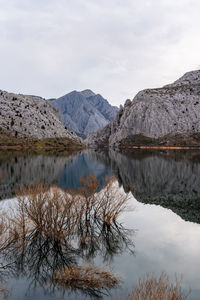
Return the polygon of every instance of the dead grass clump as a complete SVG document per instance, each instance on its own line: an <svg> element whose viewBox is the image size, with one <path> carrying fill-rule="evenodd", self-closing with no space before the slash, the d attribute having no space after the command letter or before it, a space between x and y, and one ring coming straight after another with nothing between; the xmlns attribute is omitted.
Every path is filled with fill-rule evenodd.
<svg viewBox="0 0 200 300"><path fill-rule="evenodd" d="M152 274L150 275L148 274L142 278L140 278L137 286L133 289L132 293L127 296L125 300L184 300L188 299L188 295L185 295L182 290L180 282L177 277L175 280L175 283L170 282L170 280L168 276L164 272L159 276L161 277L157 278Z"/></svg>
<svg viewBox="0 0 200 300"><path fill-rule="evenodd" d="M55 281L60 285L65 287L68 286L73 289L81 289L81 290L90 288L93 289L101 291L102 290L108 288L113 288L117 286L120 282L120 279L113 274L109 271L102 268L97 268L96 266L88 265L86 266L74 266L64 267L61 272L57 271L55 273Z"/></svg>

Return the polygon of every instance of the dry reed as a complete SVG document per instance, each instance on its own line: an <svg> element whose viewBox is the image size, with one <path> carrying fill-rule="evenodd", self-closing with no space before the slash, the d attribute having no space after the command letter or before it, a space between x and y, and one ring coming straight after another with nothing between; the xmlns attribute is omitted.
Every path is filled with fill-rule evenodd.
<svg viewBox="0 0 200 300"><path fill-rule="evenodd" d="M137 286L133 288L133 291L124 299L127 300L184 300L188 299L190 293L189 291L187 295L182 291L181 284L180 280L176 277L174 283L171 282L169 278L164 271L160 276L159 278L156 277L152 274L148 274L142 278L140 278Z"/></svg>
<svg viewBox="0 0 200 300"><path fill-rule="evenodd" d="M69 286L70 288L83 289L92 288L100 291L101 290L107 288L113 288L120 283L120 279L112 274L113 273L103 268L98 268L95 266L91 265L87 265L85 266L74 266L64 267L60 272L58 271L55 272L55 279L58 284L62 286Z"/></svg>

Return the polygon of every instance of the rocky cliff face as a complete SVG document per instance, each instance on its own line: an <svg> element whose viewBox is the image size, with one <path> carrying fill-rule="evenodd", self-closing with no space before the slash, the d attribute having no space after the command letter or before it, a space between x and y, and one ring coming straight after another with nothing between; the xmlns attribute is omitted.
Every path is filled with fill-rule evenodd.
<svg viewBox="0 0 200 300"><path fill-rule="evenodd" d="M186 74L172 84L160 88L144 90L138 93L132 101L126 100L124 107L121 107L115 119L111 123L101 130L87 138L87 144L93 147L101 146L106 144L110 146L120 148L136 145L200 145L200 71L193 71Z"/></svg>
<svg viewBox="0 0 200 300"><path fill-rule="evenodd" d="M81 92L74 91L64 96L57 99L50 99L51 104L57 108L60 112L65 125L71 130L75 131L77 134L85 136L100 129L107 125L110 121L114 119L119 108L111 106L100 94L96 95L90 90L85 90Z"/></svg>
<svg viewBox="0 0 200 300"><path fill-rule="evenodd" d="M80 142L80 138L79 138L72 132L66 129L60 118L59 113L56 108L50 105L48 101L40 97L31 96L27 96L19 94L8 93L4 91L0 91L0 128L3 132L7 132L12 135L16 137L21 137L36 138L40 139L47 138L64 137Z"/></svg>

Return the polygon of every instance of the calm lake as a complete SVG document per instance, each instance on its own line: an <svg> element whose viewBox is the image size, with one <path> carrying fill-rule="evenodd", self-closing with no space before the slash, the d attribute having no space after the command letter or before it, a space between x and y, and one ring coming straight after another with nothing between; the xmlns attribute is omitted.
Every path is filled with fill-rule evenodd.
<svg viewBox="0 0 200 300"><path fill-rule="evenodd" d="M96 299L99 295L104 299L124 299L140 278L147 273L153 273L159 276L164 270L173 281L176 275L182 278L182 288L187 291L191 287L193 297L200 296L200 261L199 257L200 249L200 152L188 151L155 152L139 150L128 154L113 151L105 152L87 150L76 154L44 155L29 154L18 152L0 151L0 208L9 210L16 201L15 194L19 190L39 182L49 185L56 184L59 188L70 189L77 189L81 187L80 178L93 174L99 181L98 194L102 191L109 177L113 177L113 189L115 189L115 195L128 194L127 207L120 212L117 221L117 226L107 231L92 224L88 225L90 232L87 237L84 227L81 238L86 235L85 243L80 243L79 236L74 234L73 239L77 249L65 249L61 255L46 244L44 252L36 241L22 252L13 250L0 256L4 268L0 268L0 284L10 291L8 300L31 300L90 299ZM51 277L58 265L65 265L70 263L83 265L87 263L110 270L123 281L117 288L108 290L96 295L91 291L72 288L60 288L53 283Z"/></svg>

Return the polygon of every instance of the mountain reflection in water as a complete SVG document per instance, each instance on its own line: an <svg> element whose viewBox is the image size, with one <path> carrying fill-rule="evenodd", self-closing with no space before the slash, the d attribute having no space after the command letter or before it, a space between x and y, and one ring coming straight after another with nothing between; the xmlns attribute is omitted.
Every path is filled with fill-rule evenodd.
<svg viewBox="0 0 200 300"><path fill-rule="evenodd" d="M137 150L132 153L127 154L116 152L110 149L109 153L88 150L75 155L61 156L51 155L47 156L41 155L19 155L10 153L9 157L6 160L4 152L0 151L0 173L1 177L0 186L0 199L5 199L13 197L16 191L21 187L25 187L36 182L42 182L49 185L54 183L63 188L76 188L80 186L80 177L92 174L99 180L100 188L104 185L106 176L115 175L119 182L123 187L126 192L131 191L137 200L144 203L155 204L171 209L185 220L200 223L200 156L199 152L189 151L174 151L166 152Z"/></svg>
<svg viewBox="0 0 200 300"><path fill-rule="evenodd" d="M41 234L35 230L17 241L12 241L1 253L1 257L6 268L1 269L2 282L8 282L8 288L14 284L16 298L7 298L12 300L23 299L43 299L63 299L60 293L69 292L70 287L63 290L54 277L55 268L62 272L64 266L75 266L74 270L84 270L85 264L94 264L94 267L106 267L108 263L115 275L123 279L122 289L113 290L112 299L116 299L116 293L124 297L138 278L148 272L155 272L166 270L170 275L177 272L185 278L185 284L189 283L196 297L200 295L199 287L199 269L197 264L199 249L199 224L182 221L185 220L200 223L199 205L200 201L200 157L199 152L189 151L152 152L139 150L128 154L116 152L111 150L107 153L89 150L77 154L63 155L48 154L48 156L22 153L0 152L0 196L2 200L14 197L16 191L29 185L33 186L37 181L49 186L55 183L56 187L77 189L81 187L80 177L94 174L99 182L98 192L100 193L106 181L106 177L113 176L117 179L114 186L118 187L117 193L124 189L126 193L131 192L137 200L131 197L130 202L136 206L136 212L120 212L119 220L110 226L98 221L93 217L88 220L84 219L80 222L75 222L71 234L67 233L61 243L48 235ZM99 296L108 299L97 290L85 289L85 295ZM0 202L2 207L15 203L15 199ZM80 293L77 298L70 293L70 299L84 299ZM29 293L23 297L27 288L29 283ZM133 234L132 228L137 228L137 234ZM13 230L17 237L20 231ZM163 208L170 208L175 214ZM2 234L0 242L2 247L3 239ZM141 204L158 204L156 206ZM79 285L75 290L81 290ZM35 295L32 291L35 286ZM82 215L79 210L78 216Z"/></svg>
<svg viewBox="0 0 200 300"><path fill-rule="evenodd" d="M80 177L85 176L86 178L89 174L93 174L99 181L99 186L102 187L105 183L105 176L111 176L112 172L104 166L101 162L91 161L90 157L84 152L76 154L60 155L40 155L32 154L7 151L0 151L0 200L12 198L19 189L38 182L50 185L55 183L60 187L67 188L71 188L75 189L80 187Z"/></svg>
<svg viewBox="0 0 200 300"><path fill-rule="evenodd" d="M132 153L127 154L116 152L110 149L109 153L88 150L77 154L73 154L66 156L61 156L51 155L47 156L41 155L19 155L11 153L6 159L4 152L0 151L0 173L1 177L0 186L0 199L7 199L13 197L16 191L21 187L25 187L36 182L41 182L49 185L54 183L63 188L76 188L80 187L80 177L92 174L99 180L100 188L104 185L106 176L115 175L119 182L123 187L126 192L131 191L137 200L144 203L155 204L171 209L185 220L200 223L200 153L192 151L183 151L157 152L137 150Z"/></svg>
<svg viewBox="0 0 200 300"><path fill-rule="evenodd" d="M186 151L188 152L181 151L159 152L145 151L141 150L126 154L121 153L110 150L108 155L106 155L101 152L96 152L90 151L90 157L95 159L103 163L111 169L126 192L131 191L135 198L142 203L159 205L163 207L168 208L183 218L184 220L193 222L200 223L200 152Z"/></svg>

